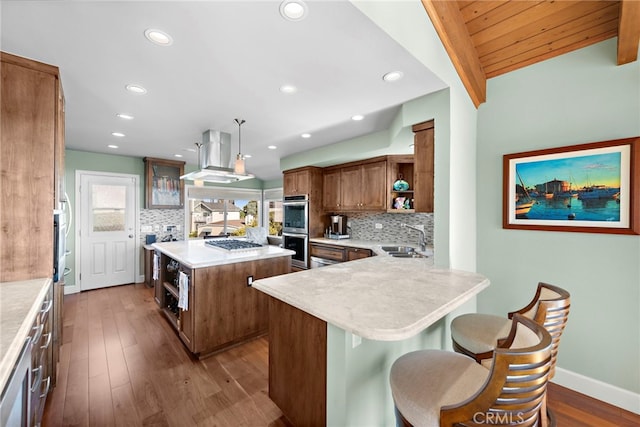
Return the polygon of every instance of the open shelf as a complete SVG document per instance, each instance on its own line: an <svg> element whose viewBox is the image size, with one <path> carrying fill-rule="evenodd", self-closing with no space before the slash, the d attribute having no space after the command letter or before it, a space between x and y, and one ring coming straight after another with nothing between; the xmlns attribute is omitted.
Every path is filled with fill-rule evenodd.
<svg viewBox="0 0 640 427"><path fill-rule="evenodd" d="M176 330L179 328L178 322L178 318L176 316L172 311L165 307L161 309L163 310L162 311L165 315L165 316Z"/></svg>
<svg viewBox="0 0 640 427"><path fill-rule="evenodd" d="M179 291L177 287L168 282L163 282L163 285L166 290L172 294L172 295L175 299L179 299Z"/></svg>

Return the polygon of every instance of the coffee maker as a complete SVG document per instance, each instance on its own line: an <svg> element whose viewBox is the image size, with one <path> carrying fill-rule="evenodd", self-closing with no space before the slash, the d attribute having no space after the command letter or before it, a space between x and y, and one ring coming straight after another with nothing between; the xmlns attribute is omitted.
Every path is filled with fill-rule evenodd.
<svg viewBox="0 0 640 427"><path fill-rule="evenodd" d="M330 215L330 235L335 238L349 238L347 227L347 215Z"/></svg>

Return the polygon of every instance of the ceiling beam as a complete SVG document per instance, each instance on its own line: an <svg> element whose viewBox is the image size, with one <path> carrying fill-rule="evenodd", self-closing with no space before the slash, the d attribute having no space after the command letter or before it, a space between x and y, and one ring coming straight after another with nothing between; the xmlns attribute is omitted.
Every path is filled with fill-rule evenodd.
<svg viewBox="0 0 640 427"><path fill-rule="evenodd" d="M618 65L626 64L637 60L640 37L640 2L636 0L621 0L620 5L618 30L617 59Z"/></svg>
<svg viewBox="0 0 640 427"><path fill-rule="evenodd" d="M486 101L486 76L471 38L468 32L463 18L456 1L430 0L422 0L423 5L429 16L453 64L476 108L482 103Z"/></svg>

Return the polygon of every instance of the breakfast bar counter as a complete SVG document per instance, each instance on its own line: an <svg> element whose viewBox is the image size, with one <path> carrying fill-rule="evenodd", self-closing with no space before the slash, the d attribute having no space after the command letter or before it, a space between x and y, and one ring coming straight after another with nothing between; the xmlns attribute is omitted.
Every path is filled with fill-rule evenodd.
<svg viewBox="0 0 640 427"><path fill-rule="evenodd" d="M337 264L330 267L307 270L299 273L260 280L254 283L254 288L333 325L364 338L382 341L399 341L414 336L470 299L490 284L485 277L475 273L435 268L429 258L412 258L402 259L381 255L360 260Z"/></svg>
<svg viewBox="0 0 640 427"><path fill-rule="evenodd" d="M480 274L434 267L431 258L394 258L379 254L373 257L256 281L253 286L271 297L269 301L269 395L293 425L328 426L363 425L372 426L394 425L393 405L388 384L388 375L393 360L410 351L426 348L450 349L449 324L451 318L465 312L475 311L475 296L490 285L488 279Z"/></svg>

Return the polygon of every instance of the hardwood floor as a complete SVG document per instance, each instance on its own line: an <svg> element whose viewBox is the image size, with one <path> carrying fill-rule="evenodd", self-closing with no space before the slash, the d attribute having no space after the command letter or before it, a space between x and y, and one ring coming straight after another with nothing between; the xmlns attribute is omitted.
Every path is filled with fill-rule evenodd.
<svg viewBox="0 0 640 427"><path fill-rule="evenodd" d="M60 356L58 383L48 399L43 422L44 427L73 426L185 426L251 426L290 426L278 408L268 397L268 343L266 338L261 338L199 361L192 359L169 324L162 316L153 299L153 290L140 283L96 290L66 296L64 304L64 333ZM549 390L549 407L554 411L559 427L625 427L640 426L640 416L561 387L551 383Z"/></svg>
<svg viewBox="0 0 640 427"><path fill-rule="evenodd" d="M287 426L278 407L268 399L268 341L262 338L200 361L193 360L155 304L152 290L140 283L96 290L65 296L63 344L60 357L58 383L47 402L43 425L51 426Z"/></svg>

